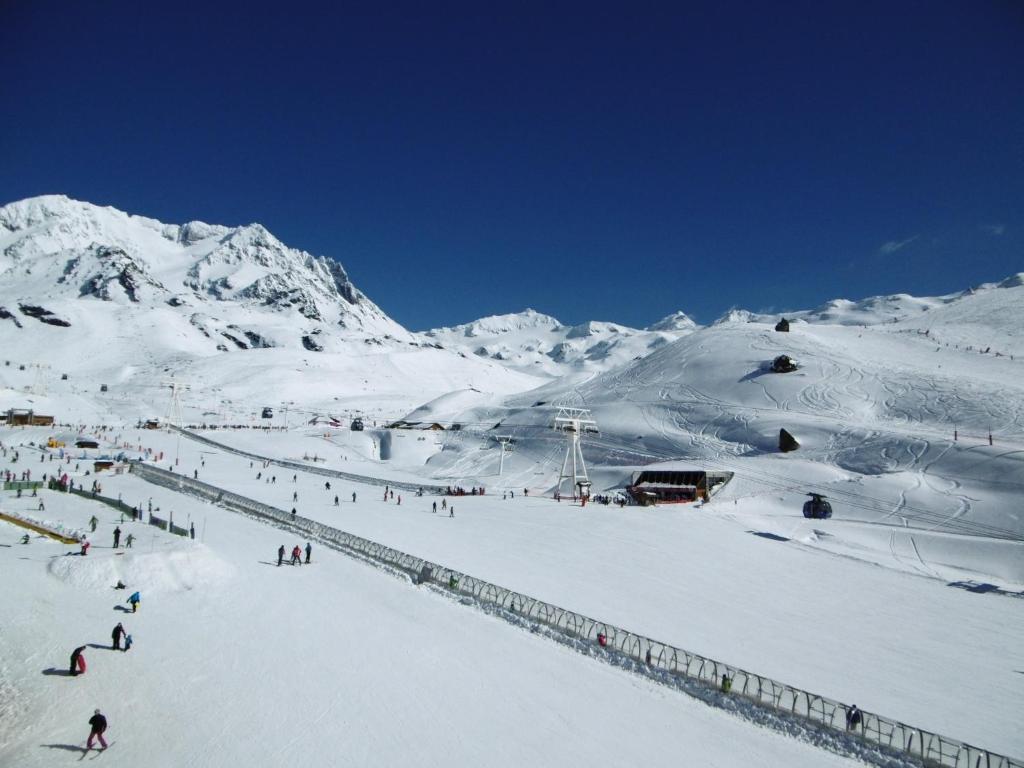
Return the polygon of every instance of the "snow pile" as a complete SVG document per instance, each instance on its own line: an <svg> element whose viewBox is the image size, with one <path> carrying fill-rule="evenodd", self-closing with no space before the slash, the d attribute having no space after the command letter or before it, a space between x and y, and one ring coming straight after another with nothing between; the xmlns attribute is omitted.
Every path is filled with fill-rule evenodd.
<svg viewBox="0 0 1024 768"><path fill-rule="evenodd" d="M76 588L95 591L108 591L120 581L131 587L131 592L141 588L144 595L188 591L198 587L209 588L231 580L235 574L235 568L206 546L198 545L153 552L126 550L118 557L98 557L94 554L84 557L73 554L52 558L47 567L48 574ZM145 542L140 538L135 545L138 550L144 548Z"/></svg>

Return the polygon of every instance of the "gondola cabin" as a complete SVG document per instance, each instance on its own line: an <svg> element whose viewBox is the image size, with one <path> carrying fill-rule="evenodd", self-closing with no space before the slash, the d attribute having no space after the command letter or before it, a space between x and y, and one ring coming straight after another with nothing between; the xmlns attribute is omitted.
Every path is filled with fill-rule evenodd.
<svg viewBox="0 0 1024 768"><path fill-rule="evenodd" d="M832 509L830 504L824 495L809 493L810 499L803 504L803 517L811 519L828 519L832 517Z"/></svg>
<svg viewBox="0 0 1024 768"><path fill-rule="evenodd" d="M364 424L362 418L354 418L351 423L351 431L364 431Z"/></svg>

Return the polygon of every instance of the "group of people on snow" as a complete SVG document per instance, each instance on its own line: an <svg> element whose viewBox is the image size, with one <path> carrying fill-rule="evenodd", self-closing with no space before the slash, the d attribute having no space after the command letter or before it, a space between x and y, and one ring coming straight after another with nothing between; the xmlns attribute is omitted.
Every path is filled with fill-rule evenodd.
<svg viewBox="0 0 1024 768"><path fill-rule="evenodd" d="M297 543L291 551L291 556L290 565L299 565L303 564L302 557L302 550ZM312 550L311 543L307 542L305 549L305 564L311 564L311 552ZM278 550L278 558L277 565L281 566L283 562L286 552L285 546L282 544Z"/></svg>

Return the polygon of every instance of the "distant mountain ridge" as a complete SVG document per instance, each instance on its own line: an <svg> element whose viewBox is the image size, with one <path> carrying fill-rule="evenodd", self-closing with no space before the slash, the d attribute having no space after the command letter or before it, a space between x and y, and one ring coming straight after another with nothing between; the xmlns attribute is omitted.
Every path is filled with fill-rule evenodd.
<svg viewBox="0 0 1024 768"><path fill-rule="evenodd" d="M640 330L610 322L590 321L573 326L564 325L555 318L527 308L522 312L492 316L452 327L432 329L421 334L422 338L440 343L448 348L498 361L513 369L555 377L567 374L601 372L635 360L699 327L682 312L677 312L648 329Z"/></svg>
<svg viewBox="0 0 1024 768"><path fill-rule="evenodd" d="M0 333L26 333L42 324L66 331L88 321L98 305L112 309L111 322L175 329L173 347L201 355L279 347L311 352L350 351L350 342L386 346L438 347L543 378L597 374L628 364L703 327L680 310L640 330L612 322L590 321L571 326L533 309L481 318L469 323L412 334L392 319L353 284L340 262L286 246L261 224L231 227L195 221L174 225L57 195L47 195L0 206ZM895 330L926 332L940 320L945 341L973 338L978 334L957 334L958 323L981 327L994 349L1016 350L1021 342L1015 314L992 309L1016 298L1024 273L947 296L919 298L900 293L857 300L835 299L813 309L771 314L732 309L713 324L774 322L783 315L797 323L848 325L888 325ZM968 299L979 296L994 297L982 302Z"/></svg>

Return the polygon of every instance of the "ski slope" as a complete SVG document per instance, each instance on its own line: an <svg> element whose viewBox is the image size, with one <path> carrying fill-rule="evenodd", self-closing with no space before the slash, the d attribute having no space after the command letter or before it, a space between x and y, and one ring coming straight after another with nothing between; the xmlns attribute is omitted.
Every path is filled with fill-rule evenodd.
<svg viewBox="0 0 1024 768"><path fill-rule="evenodd" d="M153 499L156 506L196 521L201 541L180 540L138 522L121 525L139 536L131 552L110 550L110 532L119 521L111 511L83 499L44 492L47 517L82 527L94 512L102 520L88 558L67 554L68 547L39 538L21 546L19 529L0 523L0 554L7 587L0 595L6 630L0 634L0 753L3 764L29 767L80 764L89 715L99 706L109 719L107 764L163 766L267 765L298 759L312 765L388 765L410 761L426 766L577 763L676 765L681 755L713 765L845 765L853 762L752 724L578 654L330 550L314 547L312 565L276 567L277 545L297 543L278 530L128 478L109 479L104 490ZM139 614L120 612L126 593L111 589L118 578L143 592ZM85 643L89 669L83 677L63 675L71 649ZM121 620L136 643L128 654L109 650L109 632ZM5 508L26 512L27 501L4 497Z"/></svg>
<svg viewBox="0 0 1024 768"><path fill-rule="evenodd" d="M932 542L916 537L925 556L951 549L960 560L971 547L981 565L1006 564L1019 578L998 580L995 592L977 588L992 583L992 576L915 557L913 545L895 537L897 527L850 524L834 532L827 521L806 520L777 500L760 499L756 513L730 501L698 507L625 508L575 505L535 496L508 498L495 486L484 496L447 498L456 509L455 519L430 511L439 498L401 493L401 504L383 500L382 489L257 464L185 439L178 448L167 433L148 433L140 438L169 452L180 449L183 472L205 460L199 479L328 524L634 631L910 723L1012 755L1024 753L1014 715L1024 701L1024 688L1013 671L1024 667L1024 580L1019 576L1024 544L942 533Z"/></svg>

